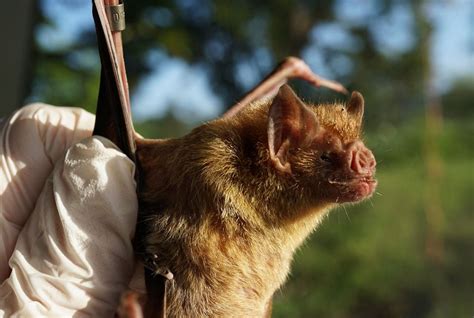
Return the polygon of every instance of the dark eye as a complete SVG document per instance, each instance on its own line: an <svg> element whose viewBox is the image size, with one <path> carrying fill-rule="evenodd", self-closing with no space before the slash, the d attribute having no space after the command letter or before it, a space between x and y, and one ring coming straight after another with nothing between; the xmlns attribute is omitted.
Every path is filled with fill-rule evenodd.
<svg viewBox="0 0 474 318"><path fill-rule="evenodd" d="M329 152L323 152L320 157L321 160L327 162L331 162L331 156Z"/></svg>

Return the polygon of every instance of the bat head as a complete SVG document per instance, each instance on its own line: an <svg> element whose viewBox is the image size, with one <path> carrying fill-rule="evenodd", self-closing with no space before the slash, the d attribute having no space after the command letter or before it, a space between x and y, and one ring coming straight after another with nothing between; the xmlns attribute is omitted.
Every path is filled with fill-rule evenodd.
<svg viewBox="0 0 474 318"><path fill-rule="evenodd" d="M272 101L266 100L251 104L234 116L215 120L198 127L182 138L166 140L137 140L137 157L141 171L141 190L139 194L141 206L179 206L181 211L195 211L199 217L204 205L208 211L220 211L227 215L239 211L255 211L278 223L285 215L275 215L276 210L291 213L290 217L303 210L309 211L315 207L328 207L335 203L356 202L371 196L376 187L375 172L376 161L372 153L360 139L364 102L362 95L355 92L347 104L319 105L314 106L303 103L288 86L284 85Z"/></svg>
<svg viewBox="0 0 474 318"><path fill-rule="evenodd" d="M317 200L333 203L356 202L371 196L376 187L375 172L376 161L373 154L364 144L360 137L362 120L364 109L364 100L361 94L357 92L353 92L349 102L345 106L340 104L309 106L302 102L288 86L284 84L272 102L269 108L267 134L270 163L274 170L282 176L293 179L299 187L311 197Z"/></svg>

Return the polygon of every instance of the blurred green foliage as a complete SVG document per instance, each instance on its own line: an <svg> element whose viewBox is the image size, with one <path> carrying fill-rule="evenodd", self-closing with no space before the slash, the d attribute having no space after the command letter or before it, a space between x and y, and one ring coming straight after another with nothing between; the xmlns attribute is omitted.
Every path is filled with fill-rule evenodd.
<svg viewBox="0 0 474 318"><path fill-rule="evenodd" d="M135 128L138 133L147 138L176 138L184 135L192 130L192 126L188 123L183 122L176 118L173 112L168 112L164 116L160 118L150 119L136 124Z"/></svg>
<svg viewBox="0 0 474 318"><path fill-rule="evenodd" d="M443 110L444 116L448 118L459 119L472 119L474 116L474 107L472 107L474 99L474 76L469 78L469 77L460 79L456 81L451 90L442 96L442 104L447 106ZM472 121L469 125L473 125Z"/></svg>
<svg viewBox="0 0 474 318"><path fill-rule="evenodd" d="M286 285L277 293L274 303L274 317L472 317L474 313L474 139L473 78L461 79L441 96L442 116L434 127L430 126L429 95L425 89L431 85L430 43L433 26L423 10L430 1L400 1L394 0L366 1L365 14L356 21L345 20L341 15L341 1L225 1L162 0L127 1L127 30L124 34L126 60L132 92L141 79L165 61L159 59L149 63L152 52L165 52L205 68L209 74L214 91L229 106L245 91L270 71L281 58L288 55L304 56L310 65L315 57L325 66L326 75L362 92L366 100L365 139L377 157L379 186L375 196L363 204L344 207L332 212L296 256L293 270ZM56 105L81 105L94 111L99 79L99 64L94 62L95 39L94 30L85 28L69 46L56 49L37 44L31 96ZM176 137L186 134L196 123L183 123L174 110L160 118L152 118L137 124L137 130L146 137ZM308 85L295 81L296 90L306 99L317 102L342 98L325 90L309 89ZM437 257L433 258L428 249L432 232L440 243ZM434 230L429 210L431 201L441 213ZM405 42L391 43L394 31L410 35ZM43 16L38 21L38 27L54 23ZM393 18L397 12L405 12L408 21ZM242 67L253 70L249 76L239 76ZM430 163L437 162L434 174Z"/></svg>

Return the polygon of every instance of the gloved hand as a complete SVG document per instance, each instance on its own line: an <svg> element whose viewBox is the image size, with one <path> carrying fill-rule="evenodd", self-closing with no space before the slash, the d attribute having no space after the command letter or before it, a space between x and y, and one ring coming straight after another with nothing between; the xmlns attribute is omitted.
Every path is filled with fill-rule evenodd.
<svg viewBox="0 0 474 318"><path fill-rule="evenodd" d="M121 293L127 289L135 267L131 240L134 234L137 212L134 176L135 165L110 141L101 137L90 137L94 122L94 116L80 109L53 107L36 103L20 110L2 124L0 146L0 250L0 305L0 317L41 317L93 316L100 317L114 316Z"/></svg>

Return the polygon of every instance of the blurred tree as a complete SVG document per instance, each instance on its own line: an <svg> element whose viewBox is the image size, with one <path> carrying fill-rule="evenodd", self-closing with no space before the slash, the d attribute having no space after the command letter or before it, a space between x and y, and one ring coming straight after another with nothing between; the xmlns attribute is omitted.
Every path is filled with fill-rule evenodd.
<svg viewBox="0 0 474 318"><path fill-rule="evenodd" d="M213 88L226 105L230 105L273 68L278 61L288 55L303 56L317 73L323 66L328 76L341 80L351 87L362 91L371 107L368 113L368 124L374 126L387 121L398 122L415 111L422 111L423 81L422 74L423 56L420 52L421 35L415 27L417 22L412 14L414 4L409 1L384 0L370 3L363 15L354 17L341 15L357 3L353 1L263 1L257 2L248 0L236 2L219 0L211 1L186 0L164 1L141 0L126 2L127 20L127 30L124 34L124 44L126 51L126 60L132 91L142 77L166 61L152 58L153 52L162 51L205 67L210 75ZM91 56L95 49L95 31L91 28L82 30L76 40L61 48L39 47L32 96L56 104L82 105L93 110L98 78L98 63L91 63ZM335 98L325 91L307 91L297 83L301 91L313 99ZM409 38L400 40L403 45L392 44L390 39L406 33L410 34ZM78 5L76 1L70 1L61 5L72 7Z"/></svg>

